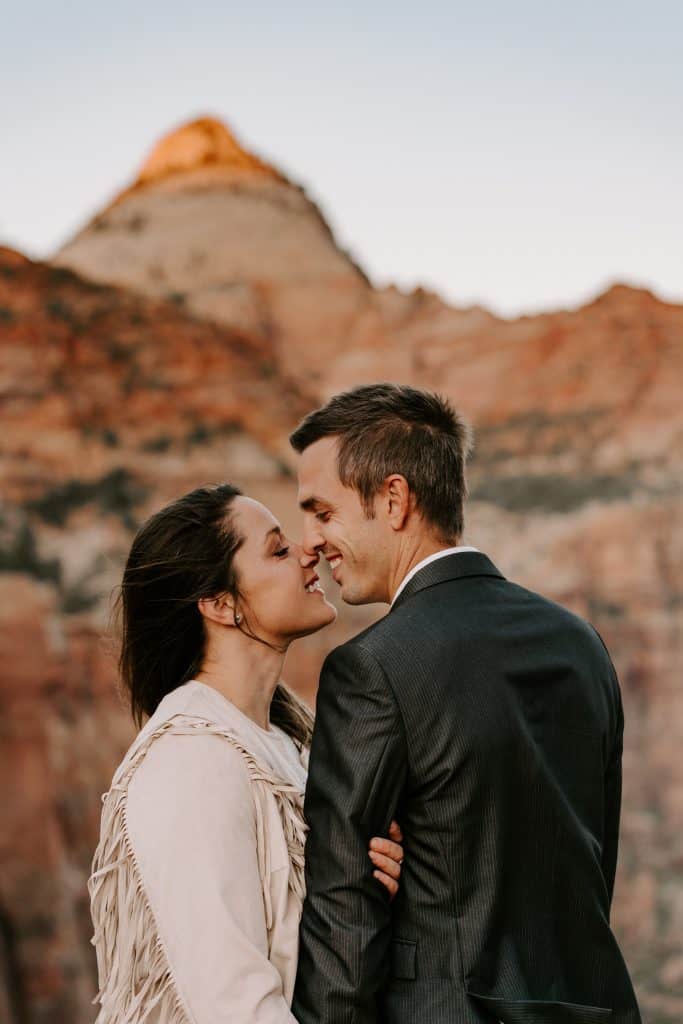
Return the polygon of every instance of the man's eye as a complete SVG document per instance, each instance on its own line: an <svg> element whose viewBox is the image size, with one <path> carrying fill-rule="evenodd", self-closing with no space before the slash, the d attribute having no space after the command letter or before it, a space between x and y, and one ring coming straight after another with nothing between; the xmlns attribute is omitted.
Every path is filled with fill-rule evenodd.
<svg viewBox="0 0 683 1024"><path fill-rule="evenodd" d="M275 557L279 557L280 558L286 556L289 552L289 547L284 547L275 552Z"/></svg>
<svg viewBox="0 0 683 1024"><path fill-rule="evenodd" d="M316 512L316 517L319 521L323 522L327 522L329 518L329 512Z"/></svg>

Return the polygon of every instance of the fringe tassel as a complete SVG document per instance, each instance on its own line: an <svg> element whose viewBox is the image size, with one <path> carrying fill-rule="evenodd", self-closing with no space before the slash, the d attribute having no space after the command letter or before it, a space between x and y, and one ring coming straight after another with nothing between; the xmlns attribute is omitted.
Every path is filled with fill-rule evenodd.
<svg viewBox="0 0 683 1024"><path fill-rule="evenodd" d="M303 815L303 796L296 787L278 778L254 757L234 734L207 720L180 715L168 720L133 748L116 773L109 791L104 793L100 841L94 856L88 886L94 930L92 941L97 953L99 991L93 1002L101 1005L95 1024L143 1024L155 1008L164 1024L191 1024L191 1015L179 992L145 889L129 835L126 814L128 783L155 739L168 732L179 735L218 735L226 739L244 758L253 785L257 822L257 845L267 928L272 928L272 908L270 898L270 855L265 826L266 800L270 791L276 798L290 857L289 887L302 901L305 895L304 850L307 828Z"/></svg>

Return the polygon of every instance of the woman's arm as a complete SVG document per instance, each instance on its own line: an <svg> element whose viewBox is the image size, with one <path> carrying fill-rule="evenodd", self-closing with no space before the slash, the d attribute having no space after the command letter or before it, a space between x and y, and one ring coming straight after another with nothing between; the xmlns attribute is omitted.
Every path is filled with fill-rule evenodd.
<svg viewBox="0 0 683 1024"><path fill-rule="evenodd" d="M296 1024L283 995L281 976L269 959L261 883L258 869L254 806L248 774L240 755L218 736L179 736L171 734L156 740L130 782L127 813L129 834L178 991L190 1011L194 1024L213 1024L243 1020L255 1024Z"/></svg>
<svg viewBox="0 0 683 1024"><path fill-rule="evenodd" d="M394 820L389 827L389 838L379 837L374 837L370 840L369 849L369 856L375 868L373 874L386 888L392 899L397 895L401 873L401 867L403 860L402 833L399 824Z"/></svg>

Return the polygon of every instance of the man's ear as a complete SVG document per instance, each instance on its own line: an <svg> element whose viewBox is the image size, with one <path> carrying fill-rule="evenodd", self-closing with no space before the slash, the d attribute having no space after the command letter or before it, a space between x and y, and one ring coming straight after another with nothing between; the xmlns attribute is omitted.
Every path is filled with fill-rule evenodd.
<svg viewBox="0 0 683 1024"><path fill-rule="evenodd" d="M204 618L219 625L230 626L235 626L235 603L233 598L229 593L225 593L209 598L203 598L198 601L197 606L200 613Z"/></svg>
<svg viewBox="0 0 683 1024"><path fill-rule="evenodd" d="M393 529L397 531L403 529L414 506L414 500L407 481L405 477L399 474L393 474L385 479L383 490L383 498L389 521Z"/></svg>

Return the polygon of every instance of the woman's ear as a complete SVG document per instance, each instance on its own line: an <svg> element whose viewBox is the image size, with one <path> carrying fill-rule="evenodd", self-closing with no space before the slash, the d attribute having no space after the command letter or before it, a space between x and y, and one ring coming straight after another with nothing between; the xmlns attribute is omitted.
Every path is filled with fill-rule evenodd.
<svg viewBox="0 0 683 1024"><path fill-rule="evenodd" d="M228 626L234 626L239 624L241 617L235 610L235 602L231 595L226 593L210 598L203 598L199 600L197 604L200 614L206 619L219 625Z"/></svg>

